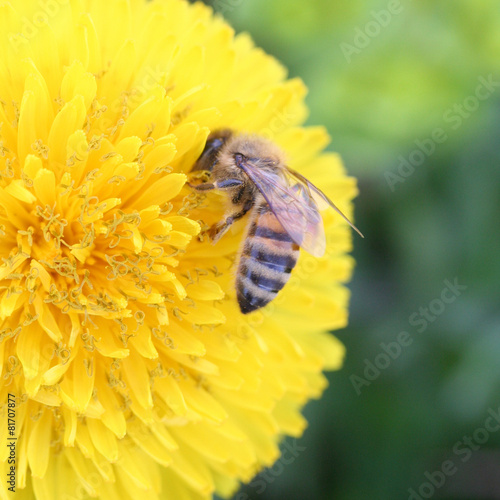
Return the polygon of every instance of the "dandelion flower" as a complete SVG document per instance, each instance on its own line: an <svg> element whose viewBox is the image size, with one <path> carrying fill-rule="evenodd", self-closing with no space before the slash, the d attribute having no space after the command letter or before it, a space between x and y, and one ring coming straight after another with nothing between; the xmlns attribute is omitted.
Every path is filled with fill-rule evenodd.
<svg viewBox="0 0 500 500"><path fill-rule="evenodd" d="M215 246L205 237L205 229L224 214L224 197L216 192L202 198L186 186L187 174L202 151L209 132L223 127L268 136L285 150L291 167L300 171L330 195L348 215L356 192L355 180L347 177L338 156L321 152L329 141L322 127L302 128L306 116L304 83L297 79L287 80L284 67L253 44L247 34L238 35L206 6L180 1L5 0L0 3L0 335L2 470L0 498L8 498L7 398L15 397L16 493L20 499L208 499L215 493L227 496L279 457L279 444L284 436L300 436L306 424L300 410L310 398L319 397L327 383L322 371L340 367L344 347L326 331L346 326L348 293L344 285L353 267L350 230L335 213L324 212L328 254L319 260L303 253L288 285L271 305L249 316L241 315L234 293L234 260L245 232L242 220Z"/></svg>

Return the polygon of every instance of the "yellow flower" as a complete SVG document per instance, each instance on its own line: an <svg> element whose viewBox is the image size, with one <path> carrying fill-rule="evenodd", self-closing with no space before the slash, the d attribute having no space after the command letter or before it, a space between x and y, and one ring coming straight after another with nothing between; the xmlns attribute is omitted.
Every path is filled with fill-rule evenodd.
<svg viewBox="0 0 500 500"><path fill-rule="evenodd" d="M10 460L14 449L16 499L203 499L216 493L227 495L279 457L279 442L285 435L300 436L306 425L300 411L309 398L319 397L327 382L321 371L340 367L344 347L326 331L346 326L348 293L343 284L352 272L350 228L334 213L324 212L328 254L319 260L303 253L287 287L268 308L243 317L235 300L233 264L243 236L244 220L215 246L205 238L204 229L223 215L224 196L213 192L204 199L185 186L187 174L200 154L210 131L225 127L268 136L284 149L291 165L321 187L349 215L356 189L354 180L346 177L338 156L321 152L329 140L323 128L301 128L306 115L304 85L299 79L286 80L285 68L253 45L248 35L238 35L206 6L175 0L148 2L141 0L1 0L0 7L0 351L1 390L0 453L3 462L0 498L8 498Z"/></svg>

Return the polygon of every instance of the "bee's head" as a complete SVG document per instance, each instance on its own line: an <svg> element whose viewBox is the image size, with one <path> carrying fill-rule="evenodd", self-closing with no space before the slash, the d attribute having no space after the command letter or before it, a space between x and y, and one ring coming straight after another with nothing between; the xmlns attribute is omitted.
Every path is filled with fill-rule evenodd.
<svg viewBox="0 0 500 500"><path fill-rule="evenodd" d="M234 137L227 142L220 155L218 160L230 163L236 167L242 163L251 164L251 168L274 170L283 164L283 154L276 145L264 138L256 136L246 135L242 135Z"/></svg>

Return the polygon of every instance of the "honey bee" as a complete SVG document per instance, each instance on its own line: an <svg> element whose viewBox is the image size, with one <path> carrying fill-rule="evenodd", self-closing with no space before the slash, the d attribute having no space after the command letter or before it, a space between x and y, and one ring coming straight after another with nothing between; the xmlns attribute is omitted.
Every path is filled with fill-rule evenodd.
<svg viewBox="0 0 500 500"><path fill-rule="evenodd" d="M229 210L225 217L210 228L209 234L214 244L224 235L233 223L250 212L247 235L241 250L236 272L236 293L241 312L245 314L258 310L272 301L289 280L290 274L297 262L300 247L317 257L324 255L326 245L323 222L319 211L332 206L359 234L363 236L325 194L300 174L286 166L283 152L272 142L264 138L245 134L235 135L229 130L221 130L213 133L208 137L205 148L192 170L210 172L210 182L190 186L198 191L225 190L231 202Z"/></svg>

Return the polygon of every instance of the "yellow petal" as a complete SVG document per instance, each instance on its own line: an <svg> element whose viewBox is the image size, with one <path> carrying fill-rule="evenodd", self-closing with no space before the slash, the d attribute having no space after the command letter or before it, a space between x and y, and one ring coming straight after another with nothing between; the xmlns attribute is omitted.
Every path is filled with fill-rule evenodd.
<svg viewBox="0 0 500 500"><path fill-rule="evenodd" d="M56 116L50 130L48 142L50 152L49 157L53 163L65 166L67 158L67 144L69 137L83 126L86 115L86 104L83 96L77 95L70 101L66 103Z"/></svg>
<svg viewBox="0 0 500 500"><path fill-rule="evenodd" d="M87 418L87 424L90 436L95 447L105 458L111 462L116 462L119 455L117 442L114 434L99 420L91 418Z"/></svg>
<svg viewBox="0 0 500 500"><path fill-rule="evenodd" d="M166 176L153 183L147 190L147 191L140 196L133 202L134 206L140 209L146 208L155 205L160 205L174 198L179 194L187 179L186 175L173 173Z"/></svg>
<svg viewBox="0 0 500 500"><path fill-rule="evenodd" d="M43 208L47 205L50 207L53 207L55 203L56 187L56 181L54 171L43 168L37 172L33 182L36 195L39 200Z"/></svg>
<svg viewBox="0 0 500 500"><path fill-rule="evenodd" d="M61 97L66 104L75 98L80 95L83 99L85 111L89 108L96 95L97 87L95 76L91 72L86 72L81 61L75 60L68 68L62 80L61 87Z"/></svg>
<svg viewBox="0 0 500 500"><path fill-rule="evenodd" d="M27 452L29 464L34 477L43 478L48 467L50 452L50 445L52 433L52 416L50 410L46 409L34 424L30 431L30 435Z"/></svg>
<svg viewBox="0 0 500 500"><path fill-rule="evenodd" d="M33 203L37 199L34 195L23 186L23 181L19 180L15 180L5 187L5 192L20 201L29 204Z"/></svg>

